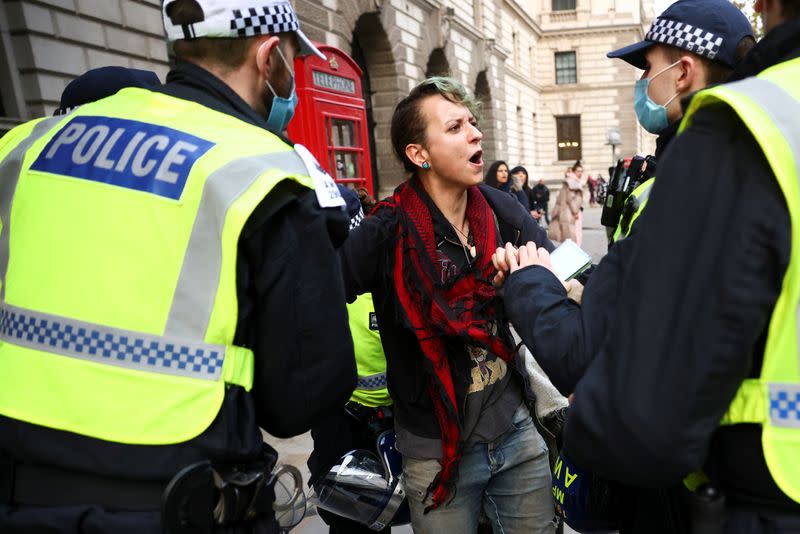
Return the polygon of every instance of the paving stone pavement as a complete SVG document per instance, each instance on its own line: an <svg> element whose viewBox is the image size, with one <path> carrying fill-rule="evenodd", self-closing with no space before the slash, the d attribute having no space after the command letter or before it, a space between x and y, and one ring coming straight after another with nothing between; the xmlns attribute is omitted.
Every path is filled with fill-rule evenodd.
<svg viewBox="0 0 800 534"><path fill-rule="evenodd" d="M588 207L584 210L583 237L582 248L588 252L592 257L595 263L598 263L607 252L607 242L606 229L601 225L600 221L602 209L599 207Z"/></svg>
<svg viewBox="0 0 800 534"><path fill-rule="evenodd" d="M265 440L279 451L279 462L293 465L302 471L304 483L307 484L309 473L306 465L306 461L313 447L310 432L302 435L287 439L279 439L265 434ZM596 264L604 256L607 250L607 241L604 227L600 223L601 208L597 207L587 207L584 212L584 227L582 248L591 254ZM323 534L328 532L327 527L317 514L315 509L310 505L306 517L296 528L292 530L292 534ZM391 534L409 534L413 532L410 526L394 527ZM577 534L567 526L565 530L565 534Z"/></svg>

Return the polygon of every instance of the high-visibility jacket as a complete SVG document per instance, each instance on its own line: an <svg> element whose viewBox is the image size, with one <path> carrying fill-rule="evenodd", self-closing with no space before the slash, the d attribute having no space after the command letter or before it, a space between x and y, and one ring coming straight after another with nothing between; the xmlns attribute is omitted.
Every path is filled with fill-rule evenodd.
<svg viewBox="0 0 800 534"><path fill-rule="evenodd" d="M109 98L79 107L73 114L25 123L8 133L0 142L0 414L26 422L114 442L153 445L179 443L200 435L216 417L229 384L251 389L253 380L253 352L233 344L238 314L236 271L238 239L247 219L277 183L288 178L313 189L309 168L297 151L268 131L192 102L137 88L128 88Z"/></svg>
<svg viewBox="0 0 800 534"><path fill-rule="evenodd" d="M628 237L635 221L642 213L647 203L654 184L655 178L650 178L636 187L625 201L625 205L622 216L613 236L614 242L624 239ZM626 212L631 214L626 216Z"/></svg>
<svg viewBox="0 0 800 534"><path fill-rule="evenodd" d="M353 341L358 374L357 386L350 399L366 406L375 407L391 405L392 401L387 388L386 365L386 359L379 333L372 295L368 293L360 295L353 303L348 304L348 312L350 329Z"/></svg>
<svg viewBox="0 0 800 534"><path fill-rule="evenodd" d="M789 265L784 277L781 291L771 318L760 377L743 382L721 424L754 423L762 425L762 445L766 462L772 477L783 492L796 502L800 502L800 394L800 346L798 342L798 320L800 316L800 183L800 122L800 59L794 59L769 68L755 77L705 90L694 97L681 126L681 131L691 123L694 113L707 106L723 102L732 108L750 131L766 157L784 195L790 216L792 241Z"/></svg>

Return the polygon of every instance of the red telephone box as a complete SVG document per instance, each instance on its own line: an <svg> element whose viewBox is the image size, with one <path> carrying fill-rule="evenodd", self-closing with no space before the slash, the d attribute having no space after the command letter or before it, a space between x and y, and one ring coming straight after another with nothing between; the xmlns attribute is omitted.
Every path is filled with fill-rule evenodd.
<svg viewBox="0 0 800 534"><path fill-rule="evenodd" d="M353 188L364 186L374 197L365 101L363 96L361 80L362 72L354 60L342 51L332 46L314 43L326 55L327 61L314 55L297 58L295 63L296 83L299 104L287 132L290 139L306 146L337 183Z"/></svg>

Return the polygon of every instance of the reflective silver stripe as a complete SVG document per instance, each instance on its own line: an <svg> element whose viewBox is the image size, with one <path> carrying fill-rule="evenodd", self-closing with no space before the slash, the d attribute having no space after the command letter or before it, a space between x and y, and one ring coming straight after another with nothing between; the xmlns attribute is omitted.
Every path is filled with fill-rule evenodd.
<svg viewBox="0 0 800 534"><path fill-rule="evenodd" d="M641 209L647 201L650 195L654 184L654 179L649 184L644 190L638 197L637 199L639 203L639 209Z"/></svg>
<svg viewBox="0 0 800 534"><path fill-rule="evenodd" d="M227 211L232 204L266 171L277 168L286 176L308 174L307 170L300 156L295 151L287 151L243 158L231 162L211 174L206 181L197 215L188 244L165 330L166 335L197 339L204 339L211 315L221 274L222 252L222 232Z"/></svg>
<svg viewBox="0 0 800 534"><path fill-rule="evenodd" d="M2 284L0 288L0 302L4 301L9 255L10 213L13 199L19 179L25 155L31 145L47 133L57 123L66 119L62 116L49 118L36 124L29 135L10 151L0 164L0 219L3 225L2 231L0 231L0 276L2 276Z"/></svg>
<svg viewBox="0 0 800 534"><path fill-rule="evenodd" d="M778 427L800 428L800 384L791 384L769 383L769 400L770 404L769 409L771 425Z"/></svg>
<svg viewBox="0 0 800 534"><path fill-rule="evenodd" d="M383 389L387 387L387 378L385 372L368 376L359 376L357 381L356 388L358 390L370 391Z"/></svg>
<svg viewBox="0 0 800 534"><path fill-rule="evenodd" d="M792 153L797 176L800 180L800 119L800 102L785 90L773 82L759 78L750 78L726 86L732 90L750 98L761 107L774 123L786 141ZM800 306L796 311L796 323L797 331L800 332ZM800 344L798 344L798 363L800 367Z"/></svg>
<svg viewBox="0 0 800 534"><path fill-rule="evenodd" d="M8 343L54 354L137 370L217 381L221 376L226 346L188 342L178 339L109 327L16 307L5 304L0 307L0 339Z"/></svg>

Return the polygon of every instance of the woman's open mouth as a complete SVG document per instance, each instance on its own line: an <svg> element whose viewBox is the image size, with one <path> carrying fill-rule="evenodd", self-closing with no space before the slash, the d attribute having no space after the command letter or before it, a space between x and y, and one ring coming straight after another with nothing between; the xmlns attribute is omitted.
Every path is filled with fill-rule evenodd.
<svg viewBox="0 0 800 534"><path fill-rule="evenodd" d="M482 157L483 153L482 149L475 152L475 153L469 160L469 162L475 165L479 165L479 166L483 165L483 162Z"/></svg>

